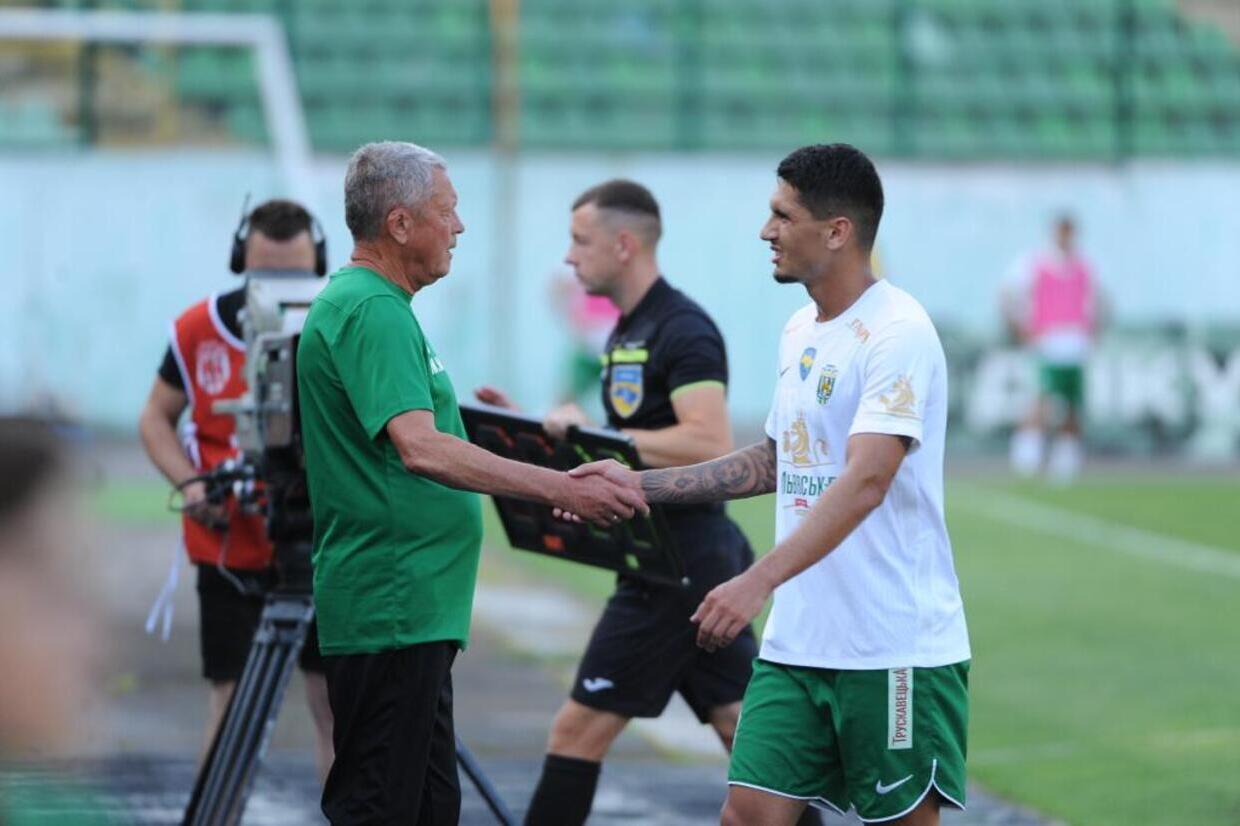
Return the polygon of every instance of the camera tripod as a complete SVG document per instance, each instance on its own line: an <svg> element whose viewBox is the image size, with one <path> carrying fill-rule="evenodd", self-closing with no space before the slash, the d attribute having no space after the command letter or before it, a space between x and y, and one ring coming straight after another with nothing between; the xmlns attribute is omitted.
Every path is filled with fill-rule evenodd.
<svg viewBox="0 0 1240 826"><path fill-rule="evenodd" d="M232 826L239 823L276 721L285 691L314 615L309 563L310 551L308 542L276 543L276 562L280 585L269 593L243 670L198 776L182 822L184 826ZM456 740L457 762L476 788L498 822L504 826L513 826L517 823L459 736Z"/></svg>

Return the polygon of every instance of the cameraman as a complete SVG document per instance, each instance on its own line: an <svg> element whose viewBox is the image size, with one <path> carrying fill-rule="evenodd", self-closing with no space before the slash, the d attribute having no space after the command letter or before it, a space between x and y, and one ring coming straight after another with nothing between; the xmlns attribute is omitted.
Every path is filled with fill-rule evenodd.
<svg viewBox="0 0 1240 826"><path fill-rule="evenodd" d="M173 321L170 341L139 422L140 437L151 460L173 485L180 486L238 455L234 440L234 417L212 412L216 400L237 398L245 392L245 346L240 317L246 299L244 286L196 303ZM206 740L208 749L242 671L264 606L265 593L275 585L272 552L262 516L241 513L233 500L210 502L201 480L184 486L183 542L197 571L203 675L211 684ZM325 271L325 250L312 239L312 218L304 207L288 200L272 200L258 206L242 221L234 238L234 269L242 272L268 270ZM331 715L316 629L313 623L300 655L308 704L316 729L316 764L323 781L333 759ZM191 410L180 439L176 425L187 407Z"/></svg>
<svg viewBox="0 0 1240 826"><path fill-rule="evenodd" d="M589 520L607 525L646 510L640 494L608 485L583 486L564 473L504 459L467 442L450 375L417 321L421 290L448 275L457 236L464 231L444 161L437 154L411 143L383 142L361 146L350 160L344 186L346 221L355 243L349 265L335 273L311 306L299 344L297 366L307 477L314 520L314 584L338 757L325 784L322 809L332 823L455 824L459 820L460 796L453 731L451 665L467 641L482 535L480 492L563 506L570 502Z"/></svg>

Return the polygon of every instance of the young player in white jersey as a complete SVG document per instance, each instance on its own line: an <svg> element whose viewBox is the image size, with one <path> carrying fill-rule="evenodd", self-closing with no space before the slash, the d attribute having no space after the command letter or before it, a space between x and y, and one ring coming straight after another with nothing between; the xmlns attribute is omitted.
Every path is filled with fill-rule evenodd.
<svg viewBox="0 0 1240 826"><path fill-rule="evenodd" d="M869 158L848 144L804 146L783 160L762 237L772 245L776 282L803 284L813 302L792 316L782 335L774 396L763 442L702 465L634 473L612 462L583 466L576 473L599 473L643 490L648 501L685 503L723 500L776 492L777 545L750 569L711 591L695 614L700 644L709 649L729 644L774 594L774 603L743 706L731 761L723 824L792 825L809 802L841 811L854 807L864 821L919 826L938 823L942 804L964 807L969 643L943 512L943 459L947 404L946 363L930 317L909 294L872 275L869 258L884 204L881 183Z"/></svg>

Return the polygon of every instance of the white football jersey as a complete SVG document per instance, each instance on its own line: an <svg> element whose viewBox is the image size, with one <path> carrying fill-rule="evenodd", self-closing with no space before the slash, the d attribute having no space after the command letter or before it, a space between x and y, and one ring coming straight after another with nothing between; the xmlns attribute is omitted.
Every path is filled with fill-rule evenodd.
<svg viewBox="0 0 1240 826"><path fill-rule="evenodd" d="M934 327L923 307L905 291L879 280L839 317L819 323L814 303L794 313L781 336L777 383L765 433L777 444L776 542L790 536L830 484L844 472L848 438L857 433L891 434L911 438L910 447L882 503L829 555L777 588L761 647L761 658L786 664L839 669L876 669L941 666L970 658L967 628L944 517L943 470L947 404L946 358Z"/></svg>

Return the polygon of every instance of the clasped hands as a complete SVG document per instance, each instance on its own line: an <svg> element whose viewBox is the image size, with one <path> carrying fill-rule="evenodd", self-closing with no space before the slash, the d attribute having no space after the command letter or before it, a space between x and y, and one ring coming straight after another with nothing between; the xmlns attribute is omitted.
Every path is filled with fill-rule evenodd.
<svg viewBox="0 0 1240 826"><path fill-rule="evenodd" d="M646 515L650 510L634 473L632 479L621 480L605 473L580 473L570 472L568 482L557 491L547 491L557 506L555 510L556 516L567 521L589 522L602 527L611 527L638 514ZM543 427L554 439L565 439L570 427L589 425L589 419L579 406L570 403L556 408L545 417ZM494 387L485 386L475 390L475 397L486 404L514 411L519 409L504 392Z"/></svg>
<svg viewBox="0 0 1240 826"><path fill-rule="evenodd" d="M567 473L575 481L567 489L571 496L553 511L557 518L573 522L589 522L602 526L613 525L638 513L647 514L649 509L641 483L641 474L612 459L582 464ZM774 583L767 582L756 566L711 590L690 618L698 627L697 644L709 652L731 643L755 618L773 591ZM543 426L554 438L564 438L569 425L588 425L584 413L575 405L565 405L548 414ZM506 395L494 388L484 387L475 392L481 402L516 410Z"/></svg>
<svg viewBox="0 0 1240 826"><path fill-rule="evenodd" d="M697 645L712 652L733 642L759 613L774 589L774 584L764 578L761 570L756 566L710 590L689 620L698 626ZM569 471L569 475L577 479L604 478L621 488L642 493L641 474L611 459L581 465ZM581 521L577 514L556 509L557 517Z"/></svg>

